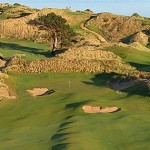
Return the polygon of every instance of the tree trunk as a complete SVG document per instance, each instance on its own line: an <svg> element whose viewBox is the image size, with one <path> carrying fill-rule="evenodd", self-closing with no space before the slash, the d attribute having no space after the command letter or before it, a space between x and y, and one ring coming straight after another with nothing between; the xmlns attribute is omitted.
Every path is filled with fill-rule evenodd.
<svg viewBox="0 0 150 150"><path fill-rule="evenodd" d="M54 56L55 56L55 53L58 41L56 32L54 32L53 35L53 45L51 54Z"/></svg>

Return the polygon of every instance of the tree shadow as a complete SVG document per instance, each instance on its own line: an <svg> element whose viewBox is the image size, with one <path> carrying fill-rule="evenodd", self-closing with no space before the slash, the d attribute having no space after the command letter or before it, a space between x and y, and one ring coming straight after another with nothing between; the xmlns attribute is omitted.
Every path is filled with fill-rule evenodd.
<svg viewBox="0 0 150 150"><path fill-rule="evenodd" d="M65 48L61 48L63 49L59 49L55 50L55 54L58 55L67 51L69 49Z"/></svg>
<svg viewBox="0 0 150 150"><path fill-rule="evenodd" d="M18 45L20 44L6 43L0 42L0 48L4 49L8 50L6 49L11 50L17 50L25 52L27 52L38 55L42 55L49 58L50 56L51 58L51 55L49 51L46 52L42 50L44 49L35 48L24 46Z"/></svg>
<svg viewBox="0 0 150 150"><path fill-rule="evenodd" d="M29 47L25 46L20 46L22 45L10 43L0 42L0 48L2 48L6 50L8 49L9 50L17 50L25 52L27 52L37 55L42 55L46 57L47 58L53 57L65 52L66 50L67 52L67 48L64 48L55 50L55 55L52 54L50 50L48 51L43 51L43 49Z"/></svg>

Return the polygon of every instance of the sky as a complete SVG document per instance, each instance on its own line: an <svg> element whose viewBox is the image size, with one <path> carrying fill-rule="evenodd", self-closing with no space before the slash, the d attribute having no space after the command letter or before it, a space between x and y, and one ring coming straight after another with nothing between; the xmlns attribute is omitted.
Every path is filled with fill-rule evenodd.
<svg viewBox="0 0 150 150"><path fill-rule="evenodd" d="M11 3L17 3L21 4L35 8L41 9L46 7L47 8L71 8L71 10L80 10L91 9L93 12L98 13L105 12L109 12L122 15L127 15L129 16L133 14L134 13L138 13L143 16L148 17L150 17L150 0L0 0L0 3L6 2Z"/></svg>

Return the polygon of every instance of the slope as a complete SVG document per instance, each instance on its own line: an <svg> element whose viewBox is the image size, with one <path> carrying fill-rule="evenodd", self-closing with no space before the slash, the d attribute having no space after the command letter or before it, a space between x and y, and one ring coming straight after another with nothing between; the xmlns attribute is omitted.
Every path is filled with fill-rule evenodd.
<svg viewBox="0 0 150 150"><path fill-rule="evenodd" d="M144 30L150 30L150 19L148 18L143 17L139 16L122 16L109 13L101 13L94 18L87 22L86 27L87 25L87 28L94 30L103 36L109 41L113 42L115 41L119 41L129 36L138 32L140 32Z"/></svg>

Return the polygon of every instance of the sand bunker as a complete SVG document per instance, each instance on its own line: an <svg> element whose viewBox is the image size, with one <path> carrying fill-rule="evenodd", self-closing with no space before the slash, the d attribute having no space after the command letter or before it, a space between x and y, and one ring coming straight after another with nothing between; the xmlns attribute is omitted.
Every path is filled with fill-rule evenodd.
<svg viewBox="0 0 150 150"><path fill-rule="evenodd" d="M121 110L121 108L115 107L109 107L101 108L103 107L90 106L86 105L82 107L82 110L86 113L109 113L116 112Z"/></svg>
<svg viewBox="0 0 150 150"><path fill-rule="evenodd" d="M50 90L46 88L35 88L31 90L27 90L27 92L28 92L33 96L43 96L51 94L55 92L54 90Z"/></svg>

